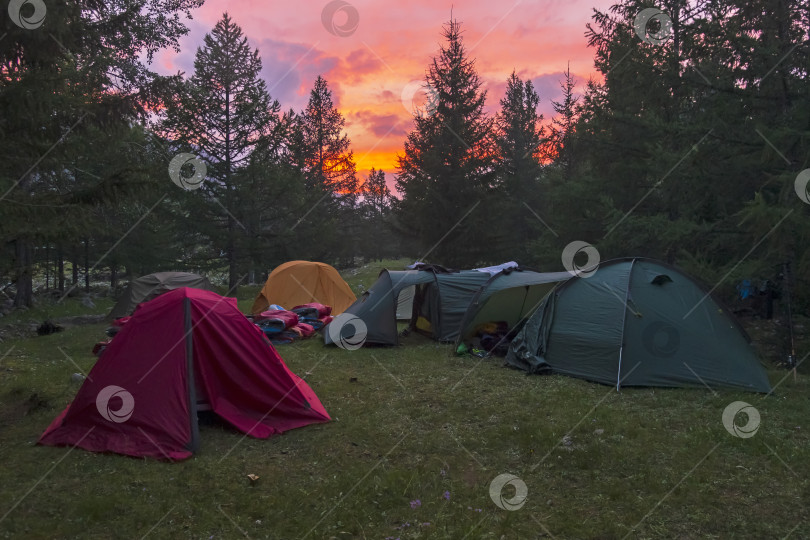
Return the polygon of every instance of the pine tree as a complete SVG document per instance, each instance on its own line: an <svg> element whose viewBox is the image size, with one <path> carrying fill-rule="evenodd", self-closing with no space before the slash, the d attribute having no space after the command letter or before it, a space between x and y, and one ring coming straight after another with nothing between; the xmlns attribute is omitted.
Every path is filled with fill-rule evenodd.
<svg viewBox="0 0 810 540"><path fill-rule="evenodd" d="M494 148L492 119L487 117L484 110L486 95L472 59L468 58L462 39L460 23L452 19L444 28L443 35L446 41L430 66L425 80L432 107L414 115L415 129L408 134L403 153L398 160L397 190L403 195L397 206L399 221L408 225L402 229L414 242L423 257L431 257L448 265L468 265L487 260L492 249L493 230L497 228L487 217L493 209L486 200L495 188Z"/></svg>
<svg viewBox="0 0 810 540"><path fill-rule="evenodd" d="M203 46L197 50L194 64L195 70L183 95L169 105L162 128L165 134L202 157L208 163L207 172L212 181L204 183L203 188L214 202L212 209L225 232L226 257L228 266L229 287L232 291L238 284L237 236L243 227L237 217L235 174L247 165L253 152L276 145L281 136L278 116L281 105L270 97L264 81L260 78L261 62L257 48L252 50L241 29L225 12L211 32L205 36Z"/></svg>
<svg viewBox="0 0 810 540"><path fill-rule="evenodd" d="M31 246L54 243L66 245L80 242L91 225L92 204L114 204L113 196L124 196L129 188L127 181L107 170L93 176L78 174L77 162L83 158L91 162L99 146L126 138L131 123L144 118L149 107L156 104L164 80L148 70L142 59L151 60L156 52L167 46L177 48L179 38L188 31L178 16L202 5L202 0L155 0L146 5L139 0L120 0L109 2L85 0L76 2L49 2L41 28L24 29L13 24L11 16L0 17L0 35L4 36L0 54L0 133L15 133L0 146L0 248L7 254L16 253L14 268L8 269L17 284L16 306L30 305L36 251ZM64 219L70 216L69 228L64 226Z"/></svg>

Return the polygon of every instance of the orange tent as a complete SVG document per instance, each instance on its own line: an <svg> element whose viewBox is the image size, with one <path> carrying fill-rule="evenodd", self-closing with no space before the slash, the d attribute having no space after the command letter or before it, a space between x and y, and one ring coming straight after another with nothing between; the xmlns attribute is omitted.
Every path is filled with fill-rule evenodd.
<svg viewBox="0 0 810 540"><path fill-rule="evenodd" d="M257 296L251 309L252 314L257 314L267 309L270 304L277 304L289 310L298 305L315 302L333 307L331 315L340 314L355 301L356 297L348 285L341 277L335 268L325 263L305 261L290 261L275 268L269 276L264 286Z"/></svg>

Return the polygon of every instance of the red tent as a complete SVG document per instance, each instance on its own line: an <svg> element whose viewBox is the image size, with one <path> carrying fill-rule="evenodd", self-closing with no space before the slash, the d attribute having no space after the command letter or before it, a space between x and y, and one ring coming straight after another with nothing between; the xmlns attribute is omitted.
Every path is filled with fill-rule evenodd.
<svg viewBox="0 0 810 540"><path fill-rule="evenodd" d="M109 451L138 457L147 456L162 459L183 459L191 456L199 444L196 410L203 404L239 430L255 438L263 438L309 424L329 421L330 417L311 388L301 379L289 370L275 349L265 340L262 331L245 318L237 308L235 299L222 297L213 292L180 287L141 306L116 336L91 371L73 402L50 425L38 441L41 445L76 446L92 451Z"/></svg>

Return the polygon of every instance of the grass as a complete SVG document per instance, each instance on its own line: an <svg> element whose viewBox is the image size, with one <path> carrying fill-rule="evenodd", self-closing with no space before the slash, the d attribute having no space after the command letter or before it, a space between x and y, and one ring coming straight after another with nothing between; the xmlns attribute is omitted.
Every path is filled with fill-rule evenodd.
<svg viewBox="0 0 810 540"><path fill-rule="evenodd" d="M705 538L810 537L810 421L808 375L788 376L769 397L739 392L684 389L625 389L618 393L611 388L561 376L530 376L502 367L500 360L451 357L449 347L412 334L398 348L326 349L318 338L278 348L292 370L308 380L334 420L265 440L250 439L220 424L202 426L200 454L179 464L33 445L41 432L78 391L69 375L93 367L92 344L103 336L104 324L89 324L48 336L8 339L0 345L0 460L3 464L0 494L0 538L375 538ZM731 436L720 423L724 407L736 399L753 404L761 414L760 430L748 440ZM525 506L515 511L501 510L490 499L490 482L501 473L515 474L529 489ZM372 284L381 265L368 265L346 276L355 289ZM239 306L249 307L257 288L240 288ZM774 385L788 373L775 369L768 372ZM507 486L502 494L510 499L514 488ZM246 474L261 477L253 486Z"/></svg>

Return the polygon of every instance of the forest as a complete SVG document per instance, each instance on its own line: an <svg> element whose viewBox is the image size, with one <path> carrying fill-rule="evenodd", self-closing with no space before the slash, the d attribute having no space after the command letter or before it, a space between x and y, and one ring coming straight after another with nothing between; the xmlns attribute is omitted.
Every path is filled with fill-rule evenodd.
<svg viewBox="0 0 810 540"><path fill-rule="evenodd" d="M271 96L272 82L261 78L262 60L235 20L225 13L196 52L193 73L161 76L148 63L159 50L176 47L188 30L183 21L203 0L83 0L48 5L49 32L33 32L5 16L0 34L0 289L13 307L31 306L39 293L61 298L104 283L114 291L127 279L161 270L197 271L216 279L233 294L238 286L260 281L274 266L292 259L320 260L343 268L374 259L406 257L460 269L512 261L544 271L562 271L567 252L574 265L626 256L652 257L679 266L729 298L743 278L790 288L797 311L810 307L810 190L810 6L806 1L664 0L654 9L644 2L625 0L582 23L599 77L586 82L583 92L566 65L551 119L537 112L543 97L515 65L495 113L485 107L487 92L464 40L463 20L435 21L441 43L425 72L424 88L430 99L415 112L394 172L373 169L361 178L341 113L327 79L316 77L304 110L293 110Z"/></svg>

